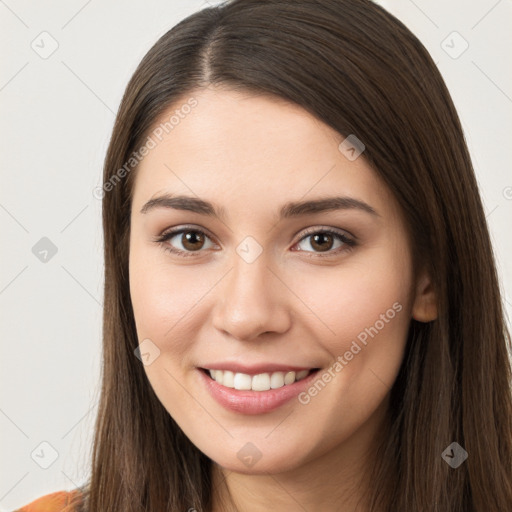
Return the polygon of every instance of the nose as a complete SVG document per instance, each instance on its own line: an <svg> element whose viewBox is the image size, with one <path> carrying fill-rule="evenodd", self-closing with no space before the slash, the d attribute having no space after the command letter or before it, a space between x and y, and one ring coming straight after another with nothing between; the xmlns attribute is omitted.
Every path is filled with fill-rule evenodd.
<svg viewBox="0 0 512 512"><path fill-rule="evenodd" d="M238 340L251 340L256 339L263 334L282 334L290 328L290 301L293 295L290 291L276 275L276 271L269 268L267 260L262 255L250 264L236 254L232 267L223 280L221 286L216 287L217 298L214 309L213 322L214 327Z"/></svg>

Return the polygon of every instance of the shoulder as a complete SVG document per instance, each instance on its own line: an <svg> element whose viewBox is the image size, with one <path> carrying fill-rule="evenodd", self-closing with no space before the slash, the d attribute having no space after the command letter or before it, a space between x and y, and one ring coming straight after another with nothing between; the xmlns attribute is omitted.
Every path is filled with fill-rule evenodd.
<svg viewBox="0 0 512 512"><path fill-rule="evenodd" d="M45 495L12 512L74 512L74 507L70 508L65 508L72 505L78 501L82 494L80 490L77 489L72 491L60 491Z"/></svg>

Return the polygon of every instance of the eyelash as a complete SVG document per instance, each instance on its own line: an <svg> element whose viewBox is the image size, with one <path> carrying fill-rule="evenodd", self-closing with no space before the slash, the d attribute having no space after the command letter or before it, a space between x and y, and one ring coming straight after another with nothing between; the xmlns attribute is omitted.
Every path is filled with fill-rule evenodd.
<svg viewBox="0 0 512 512"><path fill-rule="evenodd" d="M306 231L300 240L294 245L296 245L306 238L316 234L327 234L339 239L345 245L335 250L324 253L317 253L310 251L299 250L295 252L305 252L310 257L331 257L340 253L348 251L352 249L357 245L356 241L348 237L344 233L328 228L323 229L313 228ZM210 238L207 233L200 229L187 226L175 229L161 235L154 240L156 243L160 244L164 250L182 257L190 257L204 251L184 251L175 248L166 243L172 238L177 235L186 232L196 232Z"/></svg>

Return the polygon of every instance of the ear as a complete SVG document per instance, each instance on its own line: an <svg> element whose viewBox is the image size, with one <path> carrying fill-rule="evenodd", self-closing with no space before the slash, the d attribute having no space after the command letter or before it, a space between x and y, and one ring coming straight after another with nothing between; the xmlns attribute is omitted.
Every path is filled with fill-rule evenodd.
<svg viewBox="0 0 512 512"><path fill-rule="evenodd" d="M416 292L412 312L412 317L416 320L422 322L429 322L437 319L438 314L437 305L437 298L430 278L426 272L422 272L418 278L416 286Z"/></svg>

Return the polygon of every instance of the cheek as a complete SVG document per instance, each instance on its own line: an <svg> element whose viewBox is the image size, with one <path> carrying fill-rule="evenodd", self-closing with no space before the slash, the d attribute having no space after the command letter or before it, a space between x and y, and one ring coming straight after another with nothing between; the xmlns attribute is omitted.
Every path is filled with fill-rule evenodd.
<svg viewBox="0 0 512 512"><path fill-rule="evenodd" d="M303 275L294 290L300 297L307 297L306 303L316 315L306 322L315 333L314 337L333 358L330 375L322 374L333 392L332 396L344 402L348 409L359 410L363 416L375 408L394 382L402 361L411 317L412 297L411 291L412 271L406 251L384 251L375 251L353 264L322 270L312 270L310 275ZM314 397L319 392L312 390ZM305 396L305 403L311 397ZM324 389L319 385L318 390Z"/></svg>
<svg viewBox="0 0 512 512"><path fill-rule="evenodd" d="M200 303L202 297L208 294L215 285L216 277L206 270L198 270L198 266L192 265L173 266L166 259L163 250L146 250L133 245L130 257L130 291L136 326L139 341L148 338L155 342L162 352L168 352L173 355L173 360L182 356L191 345L190 340L202 309Z"/></svg>
<svg viewBox="0 0 512 512"><path fill-rule="evenodd" d="M333 350L345 348L346 342L355 338L362 332L376 324L380 331L384 331L383 321L388 334L403 332L409 323L408 315L411 305L411 269L407 258L383 251L375 252L353 263L327 268L312 268L302 273L301 278L293 280L295 293L302 299L317 319L317 339L323 339Z"/></svg>
<svg viewBox="0 0 512 512"><path fill-rule="evenodd" d="M186 405L189 404L190 397L183 387L183 367L190 358L190 349L193 345L194 330L197 326L197 305L201 298L214 283L209 284L198 276L198 271L191 265L173 269L159 251L150 251L137 248L135 243L130 255L130 292L139 343L149 339L158 349L158 355L144 369L152 387L161 402L173 417L182 419L188 417ZM153 354L157 349L151 347Z"/></svg>
<svg viewBox="0 0 512 512"><path fill-rule="evenodd" d="M393 264L393 259L385 258L377 265L348 266L321 279L302 281L304 286L298 293L306 293L306 286L309 282L308 305L320 316L307 321L319 345L333 357L328 367L320 371L318 376L304 392L299 395L301 422L291 426L289 432L290 439L301 436L303 431L313 431L323 424L323 435L320 441L314 438L305 440L304 445L317 443L315 450L328 451L343 439L348 439L373 417L383 413L386 397L392 387L402 362L410 319L410 275L407 265Z"/></svg>

